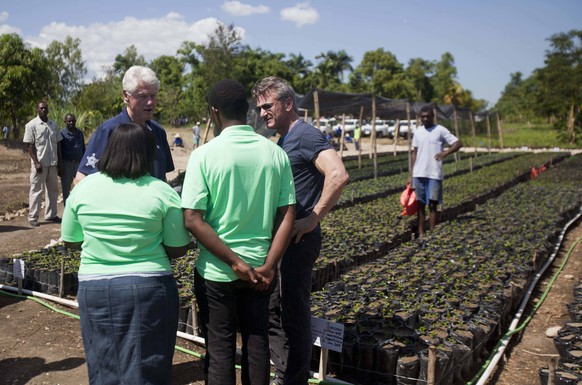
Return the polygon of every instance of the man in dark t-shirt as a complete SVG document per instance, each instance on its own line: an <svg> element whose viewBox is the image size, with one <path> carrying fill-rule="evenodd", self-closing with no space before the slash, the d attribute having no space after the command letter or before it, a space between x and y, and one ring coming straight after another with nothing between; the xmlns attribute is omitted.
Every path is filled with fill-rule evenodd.
<svg viewBox="0 0 582 385"><path fill-rule="evenodd" d="M296 218L293 231L293 238L281 261L279 275L279 286L271 296L270 311L269 340L272 360L276 367L276 377L271 384L307 385L309 377L309 368L312 347L310 301L312 269L321 248L321 232L319 223L337 202L343 189L348 182L349 177L341 160L334 149L318 129L300 119L297 113L297 104L294 90L282 79L275 77L269 77L260 81L254 86L252 93L257 105L257 111L264 120L268 128L277 130L280 135L279 144L286 152L290 160L296 191Z"/></svg>

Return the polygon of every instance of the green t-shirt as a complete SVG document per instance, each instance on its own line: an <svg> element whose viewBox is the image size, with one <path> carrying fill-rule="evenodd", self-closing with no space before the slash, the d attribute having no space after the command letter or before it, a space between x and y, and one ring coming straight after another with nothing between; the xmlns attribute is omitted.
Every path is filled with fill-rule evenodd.
<svg viewBox="0 0 582 385"><path fill-rule="evenodd" d="M264 264L272 239L272 234L277 208L295 204L295 192L289 160L285 152L273 142L255 133L251 126L229 126L215 139L192 152L188 163L182 193L182 208L205 211L204 219L215 231L223 242L248 264L254 267L258 267ZM200 253L195 267L204 278L212 281L225 282L239 279L229 266L206 250L203 245L200 245Z"/></svg>
<svg viewBox="0 0 582 385"><path fill-rule="evenodd" d="M102 173L89 175L75 186L67 200L63 216L61 232L64 241L73 242L83 241L79 274L115 274L171 272L170 262L163 246L180 247L188 244L190 240L188 232L184 225L183 215L178 194L165 182L150 176L145 176L134 180L123 178L114 180Z"/></svg>

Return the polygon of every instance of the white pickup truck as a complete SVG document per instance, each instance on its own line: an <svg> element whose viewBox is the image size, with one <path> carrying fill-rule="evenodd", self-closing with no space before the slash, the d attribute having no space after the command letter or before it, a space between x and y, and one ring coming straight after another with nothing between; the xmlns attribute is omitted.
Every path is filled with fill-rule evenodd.
<svg viewBox="0 0 582 385"><path fill-rule="evenodd" d="M414 132L417 126L417 121L415 120L411 120L409 124L408 120L400 120L399 122L399 126L398 135L403 138L407 138L408 136L409 126L410 126L411 131L410 129L411 138L414 134ZM390 127L388 131L388 135L392 138L394 137L396 129L396 125Z"/></svg>
<svg viewBox="0 0 582 385"><path fill-rule="evenodd" d="M380 138L380 137L384 137L389 135L389 133L390 121L376 119L375 124L376 136ZM365 136L370 136L372 131L372 123L368 123L362 126L362 135Z"/></svg>

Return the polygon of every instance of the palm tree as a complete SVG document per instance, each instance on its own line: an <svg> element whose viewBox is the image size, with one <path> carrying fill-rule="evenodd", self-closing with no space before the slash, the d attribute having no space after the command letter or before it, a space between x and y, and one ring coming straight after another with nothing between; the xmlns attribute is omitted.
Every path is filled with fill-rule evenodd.
<svg viewBox="0 0 582 385"><path fill-rule="evenodd" d="M332 83L330 82L341 84L344 79L344 71L353 71L353 67L349 64L353 61L353 58L347 54L345 50L341 50L336 52L332 51L328 51L327 53L322 53L315 58L321 61L317 64L317 69L321 76L321 80L325 83Z"/></svg>
<svg viewBox="0 0 582 385"><path fill-rule="evenodd" d="M311 61L305 59L301 53L297 55L290 53L288 61L287 59L286 64L290 67L292 71L294 76L299 76L297 77L304 78L310 71L310 69L313 65Z"/></svg>

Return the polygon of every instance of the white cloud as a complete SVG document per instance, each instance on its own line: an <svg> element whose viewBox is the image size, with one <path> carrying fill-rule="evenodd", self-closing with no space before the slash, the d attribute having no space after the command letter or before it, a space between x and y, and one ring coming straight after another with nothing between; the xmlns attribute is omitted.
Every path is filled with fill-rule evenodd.
<svg viewBox="0 0 582 385"><path fill-rule="evenodd" d="M307 24L315 24L319 19L319 14L316 9L310 6L309 3L300 3L292 7L281 10L281 19L285 21L290 21L296 24L297 28Z"/></svg>
<svg viewBox="0 0 582 385"><path fill-rule="evenodd" d="M269 12L269 7L262 5L256 6L252 6L248 4L244 4L238 1L225 1L221 7L224 11L231 15L236 16L249 16L255 14L264 14Z"/></svg>
<svg viewBox="0 0 582 385"><path fill-rule="evenodd" d="M8 34L15 33L20 34L20 29L7 25L0 25L0 35L4 34Z"/></svg>
<svg viewBox="0 0 582 385"><path fill-rule="evenodd" d="M84 26L76 26L53 22L43 27L38 37L26 38L31 45L45 49L53 40L62 41L68 36L80 39L83 57L87 65L89 77L104 75L104 67L112 66L116 55L122 54L128 46L135 45L138 54L142 55L149 61L161 55L175 55L183 41L192 41L202 45L208 43L208 38L222 22L214 18L207 18L190 23L185 21L182 15L172 12L160 18L148 19L138 19L134 17L127 17L122 20L103 23L95 23ZM245 29L237 28L239 35L244 39Z"/></svg>
<svg viewBox="0 0 582 385"><path fill-rule="evenodd" d="M20 33L20 29L3 23L9 18L9 13L5 11L1 11L3 12L0 12L0 35L3 34L8 34L15 33L19 34Z"/></svg>

